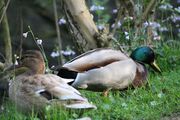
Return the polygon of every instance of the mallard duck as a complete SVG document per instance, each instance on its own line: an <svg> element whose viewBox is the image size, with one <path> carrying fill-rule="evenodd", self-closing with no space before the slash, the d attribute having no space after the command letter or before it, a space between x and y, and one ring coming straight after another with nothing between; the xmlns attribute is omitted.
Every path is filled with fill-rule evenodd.
<svg viewBox="0 0 180 120"><path fill-rule="evenodd" d="M124 53L120 51L111 49L101 49L103 48L92 50L81 55L66 63L62 66L58 66L55 68L58 72L58 76L69 79L74 79L74 80L71 85L76 88L80 89L84 89L94 91L100 91L104 92L104 95L107 96L108 91L112 89L113 90L121 90L126 88L130 86L137 87L144 85L146 82L147 74L147 70L144 64L147 64L151 66L155 71L160 72L161 72L160 68L156 65L155 60L155 55L153 51L150 47L145 46L139 47L133 51L130 57Z"/></svg>
<svg viewBox="0 0 180 120"><path fill-rule="evenodd" d="M37 112L41 112L46 106L51 105L61 106L62 108L75 109L89 109L96 108L96 106L89 103L87 99L86 98L81 96L80 92L75 89L71 86L66 83L66 81L65 81L58 76L53 74L44 74L45 68L45 66L43 58L40 52L39 51L35 51L29 50L23 55L20 63L18 67L16 67L15 72L19 69L21 69L19 73L15 77L15 79L10 82L9 91L9 96L11 100L15 103L18 109L24 113L31 113L32 111Z"/></svg>

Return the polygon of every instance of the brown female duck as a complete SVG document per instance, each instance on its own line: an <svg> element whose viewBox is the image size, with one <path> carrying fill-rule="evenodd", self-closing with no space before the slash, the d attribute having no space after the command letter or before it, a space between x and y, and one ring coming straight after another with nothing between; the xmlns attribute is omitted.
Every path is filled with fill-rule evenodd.
<svg viewBox="0 0 180 120"><path fill-rule="evenodd" d="M65 78L69 79L70 78L75 80L71 83L73 87L81 89L85 89L95 91L104 91L104 95L107 95L107 92L112 89L113 90L121 90L126 88L130 86L138 87L143 85L146 83L147 71L147 70L144 64L149 64L155 71L160 72L161 72L159 68L155 63L155 57L154 53L152 49L146 46L143 46L138 48L134 50L130 56L130 57L120 51L111 49L96 49L83 54L68 62L61 67L56 67L59 76Z"/></svg>
<svg viewBox="0 0 180 120"><path fill-rule="evenodd" d="M35 51L29 50L23 56L21 60L20 64L16 70L18 69L22 69L25 71L20 74L16 76L15 75L15 79L11 81L9 89L9 96L11 100L15 103L18 109L25 113L30 113L33 109L36 113L41 111L48 105L57 104L57 106L60 106L65 108L74 109L88 109L95 108L97 107L91 104L90 104L86 98L82 97L80 93L75 89L67 84L64 80L57 76L52 74L44 74L45 68L43 57L39 51Z"/></svg>

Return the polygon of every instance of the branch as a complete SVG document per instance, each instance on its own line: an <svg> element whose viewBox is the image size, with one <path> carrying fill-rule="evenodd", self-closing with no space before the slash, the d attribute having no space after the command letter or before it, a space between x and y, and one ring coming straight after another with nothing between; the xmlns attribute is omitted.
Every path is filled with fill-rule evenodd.
<svg viewBox="0 0 180 120"><path fill-rule="evenodd" d="M2 6L2 8L1 9L3 10L3 12L0 19L0 24L2 21L4 16L5 16L6 13L6 11L8 7L10 2L10 0L8 0L6 6L3 8L4 5L4 1L3 0L0 0L0 6ZM4 9L4 10L3 9Z"/></svg>
<svg viewBox="0 0 180 120"><path fill-rule="evenodd" d="M1 15L5 17L2 17L2 34L4 42L5 48L5 59L6 57L5 65L9 65L8 66L12 63L12 52L11 41L9 27L7 16L5 12L6 12L7 7L9 3L10 2L8 2L5 8L4 9L3 15ZM2 0L0 0L0 6L4 4L4 1ZM7 0L9 1L10 1L11 0Z"/></svg>
<svg viewBox="0 0 180 120"><path fill-rule="evenodd" d="M155 6L156 0L151 0L147 7L146 8L143 14L142 15L142 16L136 26L141 26L141 25L147 18L149 14Z"/></svg>
<svg viewBox="0 0 180 120"><path fill-rule="evenodd" d="M113 37L115 33L118 26L118 23L121 18L122 14L122 9L119 8L118 10L118 14L114 24L114 27L111 33L111 34Z"/></svg>
<svg viewBox="0 0 180 120"><path fill-rule="evenodd" d="M0 62L0 70L1 72L4 68L4 64Z"/></svg>

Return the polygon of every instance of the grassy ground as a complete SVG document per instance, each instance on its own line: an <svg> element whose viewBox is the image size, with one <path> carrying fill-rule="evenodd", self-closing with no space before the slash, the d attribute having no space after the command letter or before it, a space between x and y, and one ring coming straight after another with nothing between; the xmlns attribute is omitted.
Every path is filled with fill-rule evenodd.
<svg viewBox="0 0 180 120"><path fill-rule="evenodd" d="M150 72L148 86L136 89L129 89L125 91L115 92L110 92L109 97L104 97L99 93L89 92L85 91L81 91L84 96L85 96L97 106L97 110L92 110L85 112L81 117L88 116L92 118L92 120L149 120L158 120L162 119L166 116L170 116L174 114L180 114L180 65L176 62L174 63L170 61L171 57L175 57L177 62L180 59L179 54L179 50L171 52L169 48L166 48L165 51L166 59L161 58L159 61L161 67L165 71L163 71L162 75L156 74ZM4 111L0 115L0 120L23 120L27 119L34 120L39 119L33 114L29 116L25 116L17 112L15 108L10 102L4 102ZM50 112L45 113L47 119L57 120L74 119L80 117L80 112L70 112L54 109ZM169 60L171 63L168 64ZM169 65L169 67L166 66ZM180 120L180 116L179 117Z"/></svg>

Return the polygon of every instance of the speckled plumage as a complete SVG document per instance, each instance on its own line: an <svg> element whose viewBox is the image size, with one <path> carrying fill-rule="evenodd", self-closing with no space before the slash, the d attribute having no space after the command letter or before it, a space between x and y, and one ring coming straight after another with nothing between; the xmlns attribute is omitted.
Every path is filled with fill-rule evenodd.
<svg viewBox="0 0 180 120"><path fill-rule="evenodd" d="M44 74L44 63L43 58L39 51L30 51L26 52L22 58L19 68L24 67L29 68L25 72L16 76L15 75L15 79L11 81L9 89L9 96L12 101L16 104L18 109L23 112L25 113L29 113L33 110L36 112L41 112L48 105L56 104L61 107L65 108L74 109L88 109L95 108L97 107L91 104L90 104L86 98L82 97L80 93L75 89L67 84L64 80L57 76L53 74Z"/></svg>

